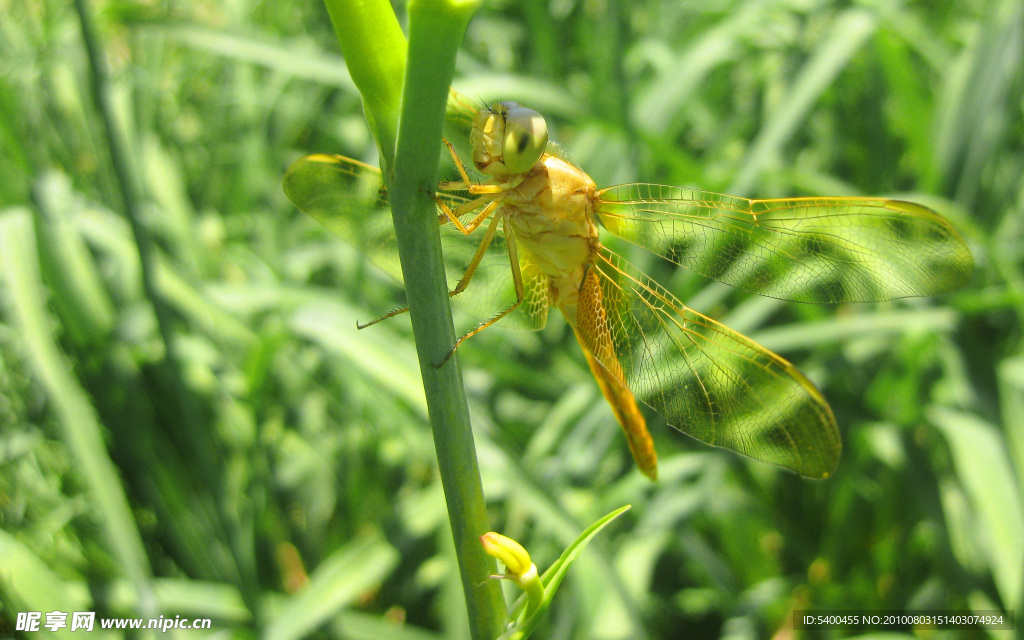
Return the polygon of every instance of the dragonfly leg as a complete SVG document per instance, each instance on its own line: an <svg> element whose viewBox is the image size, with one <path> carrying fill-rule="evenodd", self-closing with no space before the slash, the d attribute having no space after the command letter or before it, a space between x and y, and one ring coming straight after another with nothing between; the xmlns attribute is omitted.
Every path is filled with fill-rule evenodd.
<svg viewBox="0 0 1024 640"><path fill-rule="evenodd" d="M366 323L361 323L357 321L357 329L361 330L395 316L400 315L409 311L409 307L403 307L391 311Z"/></svg>
<svg viewBox="0 0 1024 640"><path fill-rule="evenodd" d="M483 196L461 206L457 209L453 210L439 198L436 198L436 203L443 213L438 215L440 224L449 221L463 234L468 235L477 229L497 208L500 204L499 200L495 199L499 194ZM485 202L489 202L479 214L472 219L469 223L463 224L459 217L483 205Z"/></svg>
<svg viewBox="0 0 1024 640"><path fill-rule="evenodd" d="M468 286L496 233L499 219L494 218L477 248L475 254L455 288L448 292L450 298L463 292ZM395 316L408 312L409 307L403 307L391 311L367 323L357 323L357 329L363 329ZM450 353L444 360L450 358Z"/></svg>
<svg viewBox="0 0 1024 640"><path fill-rule="evenodd" d="M451 155L453 161L461 177L466 190L470 190L474 186L470 179L466 170L454 147L447 139L443 138L443 142L447 147Z"/></svg>
<svg viewBox="0 0 1024 640"><path fill-rule="evenodd" d="M525 289L522 276L515 237L513 233L506 233L508 251L511 267L516 298L514 303L485 322L476 327L457 339L451 350L439 363L435 364L435 368L440 368L447 362L465 340L484 330L518 308L525 299ZM463 278L451 295L454 295L464 289L483 256L483 252L496 231L497 223L500 218L495 217L488 228L486 243L482 242L474 259Z"/></svg>
<svg viewBox="0 0 1024 640"><path fill-rule="evenodd" d="M484 236L481 240L472 259L466 269L462 277L455 287L449 294L451 297L457 295L465 290L468 286L496 233L500 219L501 218L495 217L488 226Z"/></svg>
<svg viewBox="0 0 1024 640"><path fill-rule="evenodd" d="M463 163L452 145L447 139L443 139L444 144L447 146L453 161L461 177L461 181L444 182L439 185L440 190L465 190L474 195L485 194L495 194L503 192L504 188L499 185L479 183L475 183L470 179Z"/></svg>
<svg viewBox="0 0 1024 640"><path fill-rule="evenodd" d="M502 185L473 183L469 177L461 160L451 143L443 139L460 174L461 181L439 183L438 187L439 191L465 190L478 197L460 206L454 210L443 201L438 195L434 197L443 214L439 215L439 223L443 224L446 220L450 222L463 233L467 235L471 233L491 215L500 204L500 196L507 190ZM459 218L464 215L481 207L484 209L468 223L463 224Z"/></svg>

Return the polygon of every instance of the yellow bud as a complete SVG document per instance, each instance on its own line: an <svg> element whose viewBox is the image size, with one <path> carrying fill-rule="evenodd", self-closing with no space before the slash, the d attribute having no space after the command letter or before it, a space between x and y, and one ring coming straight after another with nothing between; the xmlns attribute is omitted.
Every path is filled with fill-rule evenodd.
<svg viewBox="0 0 1024 640"><path fill-rule="evenodd" d="M509 574L518 576L529 570L532 564L529 554L518 542L495 532L489 532L481 536L480 540L486 553L497 559L505 565Z"/></svg>
<svg viewBox="0 0 1024 640"><path fill-rule="evenodd" d="M489 532L479 537L485 552L498 560L505 565L507 571L504 576L492 576L506 578L511 580L526 592L528 599L526 611L528 615L539 607L543 601L545 592L544 585L536 566L532 562L528 552L516 541L495 532Z"/></svg>

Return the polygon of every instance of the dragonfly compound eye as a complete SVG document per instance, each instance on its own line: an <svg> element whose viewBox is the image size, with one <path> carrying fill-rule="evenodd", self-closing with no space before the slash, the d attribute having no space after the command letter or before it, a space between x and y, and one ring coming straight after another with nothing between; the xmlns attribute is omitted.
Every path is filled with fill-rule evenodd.
<svg viewBox="0 0 1024 640"><path fill-rule="evenodd" d="M503 163L510 173L524 173L540 160L547 146L548 134L546 123L543 117L535 110L512 103L505 103L506 110L502 156Z"/></svg>

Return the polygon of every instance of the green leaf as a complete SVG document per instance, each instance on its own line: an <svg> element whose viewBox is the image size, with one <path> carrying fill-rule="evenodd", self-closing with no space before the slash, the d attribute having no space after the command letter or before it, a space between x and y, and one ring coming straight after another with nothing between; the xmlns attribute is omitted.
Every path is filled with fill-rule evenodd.
<svg viewBox="0 0 1024 640"><path fill-rule="evenodd" d="M18 612L43 612L41 623L45 623L45 613L52 611L89 611L92 605L87 586L83 581L73 583L63 580L54 572L30 549L9 533L0 530L0 574L0 588L9 617L14 618ZM41 627L39 633L34 633L32 637L53 638L76 638L83 634L73 633L67 628L54 633ZM99 637L109 637L105 633Z"/></svg>
<svg viewBox="0 0 1024 640"><path fill-rule="evenodd" d="M1009 610L1019 606L1024 576L1024 501L1007 457L1007 443L997 428L974 415L945 408L935 407L927 415L948 440L958 476L969 498L976 516L976 543L982 548L1005 607Z"/></svg>
<svg viewBox="0 0 1024 640"><path fill-rule="evenodd" d="M90 499L96 506L95 517L103 526L109 551L118 560L122 573L131 580L139 595L140 611L144 614L155 611L148 559L125 492L116 468L107 451L96 411L84 389L72 374L73 366L58 345L50 328L52 320L46 309L46 292L42 283L30 212L23 210L9 210L0 217L0 271L6 282L7 302L13 312L15 323L26 344L26 357L53 405L67 445L75 457L79 472L88 489Z"/></svg>
<svg viewBox="0 0 1024 640"><path fill-rule="evenodd" d="M1011 458L1014 462L1019 486L1024 488L1024 357L1019 356L1002 361L999 367L998 374L1000 385L1000 395L1002 402L1002 413L1010 446Z"/></svg>
<svg viewBox="0 0 1024 640"><path fill-rule="evenodd" d="M596 521L581 534L541 576L545 588L543 600L530 615L518 621L501 636L499 640L525 640L537 627L548 609L557 590L569 569L581 551L586 547L596 534L621 514L630 509L632 505L626 505L613 511ZM525 596L518 600L512 614L513 619L525 613L527 602Z"/></svg>
<svg viewBox="0 0 1024 640"><path fill-rule="evenodd" d="M290 640L306 636L365 592L377 586L391 572L398 562L398 552L382 539L374 537L354 542L332 554L311 574L309 583L298 593L287 601L282 610L272 617L262 636L269 640Z"/></svg>
<svg viewBox="0 0 1024 640"><path fill-rule="evenodd" d="M802 124L813 105L836 79L867 39L876 30L876 20L874 14L859 8L850 8L839 14L833 22L831 31L818 42L813 54L804 65L783 99L772 112L749 151L745 163L737 172L728 192L743 195L754 186L761 171L778 156L780 150Z"/></svg>
<svg viewBox="0 0 1024 640"><path fill-rule="evenodd" d="M339 0L324 0L327 8L352 79L362 95L365 114L385 163L390 164L395 152L399 112L401 107L404 76L406 72L407 42L389 2L385 0L369 0L361 3Z"/></svg>
<svg viewBox="0 0 1024 640"><path fill-rule="evenodd" d="M39 206L33 210L42 276L53 294L52 301L71 337L77 345L100 345L114 328L114 307L100 276L99 270L73 220L82 207L82 202L72 190L69 178L64 173L48 172L37 180L34 191Z"/></svg>

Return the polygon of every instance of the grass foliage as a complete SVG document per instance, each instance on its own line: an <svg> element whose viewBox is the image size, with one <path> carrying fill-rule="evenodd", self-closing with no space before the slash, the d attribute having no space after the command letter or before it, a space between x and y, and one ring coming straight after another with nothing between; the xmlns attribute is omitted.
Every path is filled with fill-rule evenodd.
<svg viewBox="0 0 1024 640"><path fill-rule="evenodd" d="M210 617L214 630L177 632L187 638L466 638L465 612L408 321L400 317L358 333L354 326L402 303L397 286L346 245L292 209L280 190L282 171L299 155L322 150L374 162L376 152L322 3L96 2L90 8L109 72L109 120L96 107L77 14L71 2L0 0L0 638L12 634L18 611L95 610L100 617ZM523 542L542 571L596 518L628 502L634 508L606 528L574 565L537 636L557 639L843 637L871 631L791 632L793 609L1024 610L1024 5L1018 0L900 2L785 0L590 2L488 2L471 24L458 64L456 88L476 99L515 99L547 114L555 139L600 185L639 180L761 196L885 194L926 203L954 220L972 246L977 268L969 288L941 298L831 308L750 297L622 247L628 257L692 305L783 354L816 382L835 409L846 447L840 469L830 481L814 482L690 441L651 419L663 463L658 484L641 477L566 325L556 318L540 333L490 328L460 349L492 528ZM117 163L135 189L143 235L133 233ZM1002 637L999 631L934 631L929 638ZM105 125L125 142L124 160L111 155Z"/></svg>

